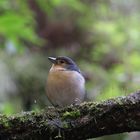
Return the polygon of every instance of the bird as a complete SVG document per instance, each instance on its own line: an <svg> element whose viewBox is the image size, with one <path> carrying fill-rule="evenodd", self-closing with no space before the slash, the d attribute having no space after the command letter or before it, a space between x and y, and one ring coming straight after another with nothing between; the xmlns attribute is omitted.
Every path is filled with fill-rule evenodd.
<svg viewBox="0 0 140 140"><path fill-rule="evenodd" d="M83 102L85 98L86 93L85 90L85 80L80 70L74 61L70 58L66 56L60 56L56 57L49 57L47 58L51 61L52 65L49 71L47 79L46 88L46 92L48 99L51 103L54 106L63 107L71 105L77 105Z"/></svg>

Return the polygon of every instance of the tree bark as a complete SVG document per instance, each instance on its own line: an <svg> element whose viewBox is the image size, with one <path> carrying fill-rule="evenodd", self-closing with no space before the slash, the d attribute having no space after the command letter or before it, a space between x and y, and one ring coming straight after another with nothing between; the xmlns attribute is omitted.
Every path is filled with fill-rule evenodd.
<svg viewBox="0 0 140 140"><path fill-rule="evenodd" d="M4 140L11 139L18 140L23 139L31 140L29 139L37 140L41 140L45 139L49 140L53 139L70 140L74 139L79 140L98 137L106 135L116 134L125 132L140 131L140 91L126 96L120 97L99 102L86 102L79 105L74 106L70 106L63 108L57 108L49 107L39 112L23 112L17 115L11 116L0 115L0 139Z"/></svg>

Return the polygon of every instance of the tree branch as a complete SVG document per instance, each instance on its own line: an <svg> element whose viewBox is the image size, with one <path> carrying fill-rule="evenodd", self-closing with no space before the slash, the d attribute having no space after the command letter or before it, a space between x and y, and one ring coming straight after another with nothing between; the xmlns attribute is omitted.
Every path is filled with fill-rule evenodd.
<svg viewBox="0 0 140 140"><path fill-rule="evenodd" d="M8 117L4 115L0 115L0 139L4 140L5 139L18 139L16 140L25 139L33 139L37 140L48 139L56 139L69 140L74 139L81 140L89 138L93 138L105 135L115 134L119 133L136 131L140 131L140 92L137 92L124 97L120 97L103 101L99 103L95 102L85 102L78 106L71 106L64 108L48 108L40 112L27 112L12 116Z"/></svg>

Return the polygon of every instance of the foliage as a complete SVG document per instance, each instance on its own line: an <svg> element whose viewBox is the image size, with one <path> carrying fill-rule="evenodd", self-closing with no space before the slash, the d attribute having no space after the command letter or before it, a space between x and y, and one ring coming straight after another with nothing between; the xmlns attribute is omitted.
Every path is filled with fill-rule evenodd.
<svg viewBox="0 0 140 140"><path fill-rule="evenodd" d="M51 56L66 55L72 57L78 64L85 75L87 80L86 85L89 97L96 100L101 100L130 93L131 92L139 89L140 75L140 44L139 39L140 35L139 16L139 6L140 2L136 0L129 2L119 0L117 1L109 0L105 1L101 0L66 0L34 0L36 1L28 0L1 0L0 3L0 58L3 63L5 63L5 68L9 73L17 86L18 92L15 92L16 98L18 98L18 104L22 104L26 100L25 96L30 98L34 99L30 102L33 110L45 106L46 97L44 97L45 93L45 82L48 70L50 65L47 61L46 56L53 55ZM8 114L16 112L21 107L14 109L14 104L8 105L12 102L15 102L15 98L14 101L0 104L0 110ZM39 97L41 98L39 105L33 103L35 98ZM2 70L0 65L0 71L3 75ZM9 94L4 94L10 97ZM0 90L0 94L3 94ZM28 93L31 93L27 96Z"/></svg>
<svg viewBox="0 0 140 140"><path fill-rule="evenodd" d="M30 11L26 1L23 2L22 0L8 0L6 1L2 0L0 3L1 12L0 15L0 36L4 38L5 42L11 41L14 43L14 47L16 47L16 49L20 51L20 50L24 48L21 46L25 46L24 42L27 41L34 44L39 45L40 40L36 34L35 31L35 23L34 21L32 12Z"/></svg>

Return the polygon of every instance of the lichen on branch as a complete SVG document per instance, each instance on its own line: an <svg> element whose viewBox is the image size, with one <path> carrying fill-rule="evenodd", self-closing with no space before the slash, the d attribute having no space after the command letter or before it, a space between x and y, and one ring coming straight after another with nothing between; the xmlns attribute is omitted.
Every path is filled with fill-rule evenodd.
<svg viewBox="0 0 140 140"><path fill-rule="evenodd" d="M12 116L0 115L0 139L15 139L13 140L28 139L40 140L45 139L59 139L68 140L75 139L79 140L98 137L106 135L122 133L125 132L140 131L140 92L136 92L127 96L110 99L105 101L97 102L85 102L79 105L64 107L66 108L59 108L49 107L39 112L33 112L35 111L28 112L24 112Z"/></svg>

